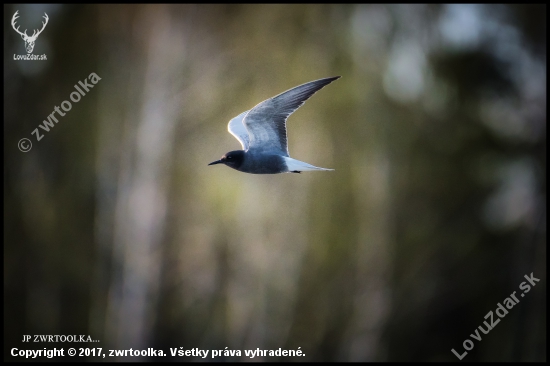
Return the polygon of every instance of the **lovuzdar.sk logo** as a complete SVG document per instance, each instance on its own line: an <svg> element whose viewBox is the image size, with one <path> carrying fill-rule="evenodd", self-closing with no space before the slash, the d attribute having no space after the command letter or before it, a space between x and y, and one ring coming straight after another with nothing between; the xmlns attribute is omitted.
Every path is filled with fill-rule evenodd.
<svg viewBox="0 0 550 366"><path fill-rule="evenodd" d="M30 37L27 33L27 29L23 32L19 31L19 26L16 26L16 19L19 18L18 9L14 14L12 18L11 24L13 28L22 38L25 44L25 48L27 52L27 55L14 55L14 60L45 60L47 59L45 54L41 55L32 55L36 40L45 28L47 24L49 19L47 14L45 12L43 18L46 20L42 22L42 28L39 30L35 29L32 35Z"/></svg>

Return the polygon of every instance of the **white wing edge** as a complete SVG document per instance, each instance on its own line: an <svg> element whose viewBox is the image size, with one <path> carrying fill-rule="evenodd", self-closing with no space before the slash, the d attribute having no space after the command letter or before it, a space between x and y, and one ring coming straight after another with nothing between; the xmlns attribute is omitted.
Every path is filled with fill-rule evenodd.
<svg viewBox="0 0 550 366"><path fill-rule="evenodd" d="M241 143L242 147L245 151L249 149L250 141L249 135L247 130L243 122L244 118L249 111L245 111L237 116L230 120L228 124L228 131Z"/></svg>

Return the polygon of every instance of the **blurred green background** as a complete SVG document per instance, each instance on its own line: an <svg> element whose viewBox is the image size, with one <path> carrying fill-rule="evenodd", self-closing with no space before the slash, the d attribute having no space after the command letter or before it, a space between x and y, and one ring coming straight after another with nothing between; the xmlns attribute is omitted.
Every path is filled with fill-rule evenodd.
<svg viewBox="0 0 550 366"><path fill-rule="evenodd" d="M110 349L184 348L217 349L299 349L307 356L281 360L324 361L458 361L450 349L463 353L466 338L475 342L465 361L546 361L546 5L4 5L4 360L23 360L10 356L10 349L69 347L67 343L21 343L24 334L88 335L102 342L77 345ZM231 118L272 96L308 81L338 75L343 77L316 94L287 121L291 157L336 171L273 175L251 175L208 163L241 146L225 129ZM530 272L541 280L481 342L470 338L490 310L516 290ZM38 29L45 11L50 21L37 40L33 54L47 54L47 61L15 61L13 55L25 54L24 43L11 26L11 18L18 9L21 29ZM47 133L38 126L93 72L102 79ZM16 145L22 137L32 140L32 150L23 154ZM38 129L44 136L39 142L31 131ZM162 360L195 360L168 356Z"/></svg>

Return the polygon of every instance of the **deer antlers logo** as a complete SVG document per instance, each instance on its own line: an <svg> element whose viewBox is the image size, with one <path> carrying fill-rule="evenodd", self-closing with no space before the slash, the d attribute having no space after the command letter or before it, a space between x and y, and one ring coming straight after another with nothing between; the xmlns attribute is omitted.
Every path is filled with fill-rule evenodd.
<svg viewBox="0 0 550 366"><path fill-rule="evenodd" d="M26 33L27 29L23 32L19 31L19 25L16 29L16 20L19 16L18 15L18 11L16 11L12 18L12 22L11 23L14 30L19 34L20 34L25 43L25 47L28 54L32 53L37 38L47 25L49 19L46 12L44 16L45 20L42 24L43 24L42 29L38 30L34 30L33 35L29 37Z"/></svg>

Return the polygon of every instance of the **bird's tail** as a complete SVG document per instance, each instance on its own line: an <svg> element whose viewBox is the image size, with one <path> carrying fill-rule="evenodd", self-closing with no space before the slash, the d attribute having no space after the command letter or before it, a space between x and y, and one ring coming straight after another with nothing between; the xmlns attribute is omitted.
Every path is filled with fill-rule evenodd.
<svg viewBox="0 0 550 366"><path fill-rule="evenodd" d="M330 171L332 171L335 169L330 169L318 167L309 164L289 157L284 157L284 159L288 169L288 172L315 171L316 170Z"/></svg>

